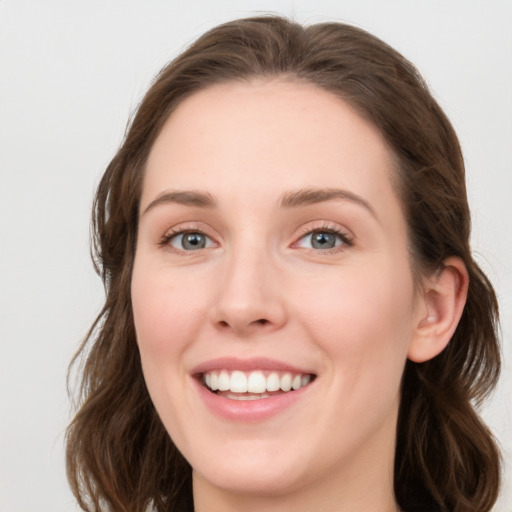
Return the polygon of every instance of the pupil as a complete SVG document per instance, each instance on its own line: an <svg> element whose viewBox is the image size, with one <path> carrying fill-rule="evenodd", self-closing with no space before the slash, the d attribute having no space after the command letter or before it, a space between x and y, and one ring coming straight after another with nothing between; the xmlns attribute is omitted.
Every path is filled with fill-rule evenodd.
<svg viewBox="0 0 512 512"><path fill-rule="evenodd" d="M183 235L182 244L183 248L189 250L193 250L200 249L205 247L205 238L203 234L197 233L191 233Z"/></svg>
<svg viewBox="0 0 512 512"><path fill-rule="evenodd" d="M312 247L314 248L325 249L334 248L336 240L334 235L332 233L322 232L318 232L313 234L311 239Z"/></svg>

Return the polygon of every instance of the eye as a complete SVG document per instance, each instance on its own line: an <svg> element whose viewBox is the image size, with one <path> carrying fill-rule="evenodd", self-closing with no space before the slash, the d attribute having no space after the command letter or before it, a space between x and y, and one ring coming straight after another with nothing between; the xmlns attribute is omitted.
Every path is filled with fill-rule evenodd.
<svg viewBox="0 0 512 512"><path fill-rule="evenodd" d="M339 231L331 229L321 229L312 231L301 237L295 245L298 247L315 249L318 250L327 250L342 246L343 245L352 245L350 240L347 235Z"/></svg>
<svg viewBox="0 0 512 512"><path fill-rule="evenodd" d="M195 231L176 233L166 237L166 242L173 248L184 251L194 251L214 246L214 243L212 239L203 233Z"/></svg>

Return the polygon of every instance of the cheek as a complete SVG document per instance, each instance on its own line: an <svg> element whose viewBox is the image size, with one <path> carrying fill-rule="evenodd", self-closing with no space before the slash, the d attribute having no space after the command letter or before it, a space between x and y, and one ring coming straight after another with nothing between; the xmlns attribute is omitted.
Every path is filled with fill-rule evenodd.
<svg viewBox="0 0 512 512"><path fill-rule="evenodd" d="M143 372L148 389L154 403L159 404L165 399L165 387L170 383L163 378L165 373L161 368L161 362L168 359L173 353L175 345L169 342L173 336L173 324L166 312L168 308L163 291L162 283L159 283L155 276L145 270L143 272L135 265L132 279L131 294L135 328Z"/></svg>
<svg viewBox="0 0 512 512"><path fill-rule="evenodd" d="M182 293L183 288L176 279L172 279L156 265L137 265L136 261L133 273L131 291L135 330L140 354L143 373L150 396L166 428L179 438L180 434L175 432L175 421L183 407L181 396L171 391L183 387L187 375L182 366L183 354L196 336L199 315L197 306L188 294Z"/></svg>
<svg viewBox="0 0 512 512"><path fill-rule="evenodd" d="M159 271L157 267L153 270L146 270L152 266L141 269L135 266L133 274L131 292L135 326L139 347L143 358L147 354L163 355L167 353L175 353L183 348L183 344L188 342L199 325L201 316L201 309L197 303L197 299L192 294L182 292L187 289L187 284L175 279L169 279L165 272Z"/></svg>
<svg viewBox="0 0 512 512"><path fill-rule="evenodd" d="M203 327L207 308L206 299L207 293L198 293L200 283L204 282L204 276L193 275L189 272L171 272L168 268L149 259L141 259L134 264L131 290L135 329L144 377L151 398L167 430L173 439L182 445L187 438L185 418L195 417L196 412L190 409L189 401L185 392L176 393L176 389L187 390L189 376L185 367L186 357L189 349L199 337L200 331Z"/></svg>
<svg viewBox="0 0 512 512"><path fill-rule="evenodd" d="M394 265L380 266L375 265L373 272L369 266L345 269L336 276L332 275L295 293L296 298L295 305L299 308L304 327L317 341L337 365L342 365L344 371L339 373L346 379L364 373L364 378L382 378L384 373L400 375L406 358L407 348L412 336L412 320L414 301L414 290L411 276L407 266L402 270Z"/></svg>

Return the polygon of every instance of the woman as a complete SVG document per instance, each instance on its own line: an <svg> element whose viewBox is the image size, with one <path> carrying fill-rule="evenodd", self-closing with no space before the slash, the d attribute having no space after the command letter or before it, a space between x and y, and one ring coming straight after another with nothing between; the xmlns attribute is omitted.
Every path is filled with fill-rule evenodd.
<svg viewBox="0 0 512 512"><path fill-rule="evenodd" d="M484 511L491 509L499 490L499 455L493 437L473 409L490 391L498 379L497 304L492 286L472 258L469 244L470 224L461 151L455 133L413 66L388 46L360 29L335 23L303 27L278 17L266 17L233 21L209 31L160 73L142 102L121 147L101 180L94 207L96 263L107 288L106 303L81 350L87 353L83 371L81 406L68 432L68 477L84 510L187 510Z"/></svg>

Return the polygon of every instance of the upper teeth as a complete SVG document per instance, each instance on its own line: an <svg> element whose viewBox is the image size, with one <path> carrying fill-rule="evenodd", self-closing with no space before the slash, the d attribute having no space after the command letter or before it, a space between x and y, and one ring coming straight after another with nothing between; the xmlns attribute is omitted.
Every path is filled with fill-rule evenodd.
<svg viewBox="0 0 512 512"><path fill-rule="evenodd" d="M230 391L234 393L260 393L271 392L280 390L285 391L296 390L308 384L311 379L311 375L305 374L299 374L271 372L266 375L263 371L259 370L248 372L244 372L237 370L230 372L227 370L221 370L207 372L203 374L203 380L207 387L214 391Z"/></svg>

